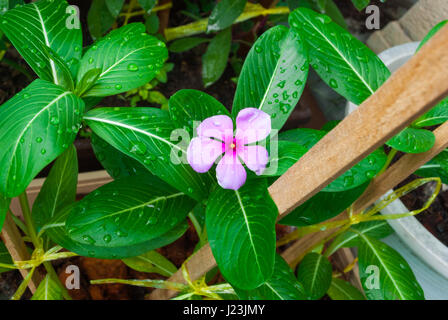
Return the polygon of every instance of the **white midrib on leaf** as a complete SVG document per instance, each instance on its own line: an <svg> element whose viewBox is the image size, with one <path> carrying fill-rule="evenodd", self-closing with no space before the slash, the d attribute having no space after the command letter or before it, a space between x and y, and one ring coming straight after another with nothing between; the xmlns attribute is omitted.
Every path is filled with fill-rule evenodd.
<svg viewBox="0 0 448 320"><path fill-rule="evenodd" d="M447 118L446 114L445 116L436 116L428 118L423 119L420 121L415 122L415 125L420 126L426 126L421 124L426 122L440 119L445 119Z"/></svg>
<svg viewBox="0 0 448 320"><path fill-rule="evenodd" d="M441 168L441 165L439 164L426 164L422 166L421 165L420 169L426 169L437 168Z"/></svg>
<svg viewBox="0 0 448 320"><path fill-rule="evenodd" d="M354 239L358 236L358 233L354 233L352 232L353 235L348 237L343 242L339 243L337 248L340 248L345 244ZM364 234L375 229L380 228L383 226L380 224L375 224L370 227L358 232ZM348 229L349 233L351 229Z"/></svg>
<svg viewBox="0 0 448 320"><path fill-rule="evenodd" d="M353 297L348 292L344 290L344 288L340 286L334 281L332 282L332 286L333 286L348 298L350 299L348 300L354 300L352 299Z"/></svg>
<svg viewBox="0 0 448 320"><path fill-rule="evenodd" d="M26 131L34 121L37 117L39 117L42 113L48 109L54 104L58 102L60 100L67 95L71 93L72 92L66 91L54 99L38 112L36 113L32 119L29 120L27 124L21 132L19 136L18 135L17 140L12 152L11 161L14 158L20 141ZM7 177L9 177L10 170L13 166L9 166Z"/></svg>
<svg viewBox="0 0 448 320"><path fill-rule="evenodd" d="M105 123L109 124L128 129L132 131L135 131L143 134L150 137L163 142L179 150L180 151L185 152L187 151L169 141L161 137L141 129L137 128L133 126L129 125L120 122L104 119L103 118L91 117L87 116L82 119L87 120L88 120Z"/></svg>
<svg viewBox="0 0 448 320"><path fill-rule="evenodd" d="M57 200L59 199L60 193L62 186L63 183L65 179L65 174L61 174L57 182L57 186L56 193L54 196L54 200L51 206L50 215L50 219L52 219L53 218L56 211L56 207L58 202ZM66 169L69 164L68 161L71 160L67 158L69 157L66 157L63 168L62 172L66 173Z"/></svg>
<svg viewBox="0 0 448 320"><path fill-rule="evenodd" d="M239 193L238 190L235 190L235 193L237 197L245 222L246 227L249 235L249 238L250 242L255 254L255 258L258 268L260 268L260 264L258 259L258 255L256 251L256 247L253 241L252 235L250 227L249 222L247 219L247 214L246 212Z"/></svg>
<svg viewBox="0 0 448 320"><path fill-rule="evenodd" d="M127 212L133 211L140 208L144 207L165 199L165 200L182 196L186 195L185 194L181 192L179 193L172 194L165 196L160 196L150 200L151 201L144 202L137 205L133 207L126 208L119 211L108 214L87 222L87 223L83 224L83 226L92 224L102 220L107 219L120 214Z"/></svg>
<svg viewBox="0 0 448 320"><path fill-rule="evenodd" d="M359 236L362 237L365 242L373 252L374 254L377 258L388 276L392 282L397 291L399 295L402 300L405 300L405 298L402 293L400 289L395 280L390 273L388 268L387 267L384 263L374 246L372 246L372 245L367 237L361 233L359 233Z"/></svg>
<svg viewBox="0 0 448 320"><path fill-rule="evenodd" d="M48 300L49 283L49 276L48 276L43 280L45 281L44 286L44 300Z"/></svg>
<svg viewBox="0 0 448 320"><path fill-rule="evenodd" d="M311 290L310 294L312 293L315 283L315 281L317 277L318 272L317 272L319 268L321 261L323 258L320 254L318 257L317 263L315 265L314 272L313 270L313 275L311 283Z"/></svg>
<svg viewBox="0 0 448 320"><path fill-rule="evenodd" d="M261 110L266 100L269 93L270 93L270 89L272 85L275 78L276 73L278 68L279 68L280 64L281 52L279 57L276 63L276 65L270 79L269 83L267 87L264 95L262 99L258 108L260 110ZM282 49L280 45L280 51Z"/></svg>
<svg viewBox="0 0 448 320"><path fill-rule="evenodd" d="M281 299L279 300L285 300L273 287L268 283L270 282L266 282L265 285L273 291L271 292L274 292L276 296L277 296Z"/></svg>
<svg viewBox="0 0 448 320"><path fill-rule="evenodd" d="M314 29L315 30L329 43L338 54L347 64L362 82L368 89L373 95L374 91L361 75L359 73L353 65L348 61L340 50L327 38L325 34L321 32L321 30L314 25L312 21L308 20L307 17L302 14L298 10L298 14L300 14Z"/></svg>
<svg viewBox="0 0 448 320"><path fill-rule="evenodd" d="M141 50L147 49L151 47L149 46L144 46L146 47L142 47L130 52L113 64L107 69L100 74L98 78L99 79L100 79L111 70L125 60L131 55Z"/></svg>
<svg viewBox="0 0 448 320"><path fill-rule="evenodd" d="M40 11L38 7L35 3L33 3L31 4L35 7L37 14L38 14L42 29L43 35L44 35L45 43L47 46L47 47L51 48L50 43L48 37L47 31L44 23L43 18ZM53 59L49 58L50 64L52 71L52 73L55 84L59 84L59 80L58 82L56 67L54 62Z"/></svg>
<svg viewBox="0 0 448 320"><path fill-rule="evenodd" d="M150 265L154 265L154 267L158 268L164 271L168 274L172 275L173 273L173 272L167 269L161 265L155 262L150 259L149 259L144 256L139 256L135 258L142 260L146 263L149 263Z"/></svg>

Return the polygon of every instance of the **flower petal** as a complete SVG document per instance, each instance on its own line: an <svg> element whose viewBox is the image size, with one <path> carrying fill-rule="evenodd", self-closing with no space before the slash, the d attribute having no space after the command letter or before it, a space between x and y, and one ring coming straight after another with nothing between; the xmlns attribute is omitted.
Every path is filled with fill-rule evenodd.
<svg viewBox="0 0 448 320"><path fill-rule="evenodd" d="M206 119L199 125L197 129L197 133L199 137L211 137L219 140L225 142L231 142L233 138L233 122L231 118L225 115L216 115L218 116L213 116Z"/></svg>
<svg viewBox="0 0 448 320"><path fill-rule="evenodd" d="M255 172L258 175L262 174L265 169L269 159L269 155L265 147L259 146L240 146L237 151L238 156L242 159L245 164L250 170Z"/></svg>
<svg viewBox="0 0 448 320"><path fill-rule="evenodd" d="M219 162L216 169L216 173L219 185L223 188L226 189L238 190L246 181L246 172L243 166L236 155L233 151L230 151L225 153L225 154Z"/></svg>
<svg viewBox="0 0 448 320"><path fill-rule="evenodd" d="M203 173L209 170L216 160L223 152L223 143L219 141L208 138L197 137L192 139L189 146L187 150L187 158L188 162L193 169L197 172Z"/></svg>
<svg viewBox="0 0 448 320"><path fill-rule="evenodd" d="M271 131L271 120L270 116L266 113L258 109L254 108L245 108L239 112L236 121L236 132L235 137L238 144L244 144L244 145L265 139L269 135Z"/></svg>

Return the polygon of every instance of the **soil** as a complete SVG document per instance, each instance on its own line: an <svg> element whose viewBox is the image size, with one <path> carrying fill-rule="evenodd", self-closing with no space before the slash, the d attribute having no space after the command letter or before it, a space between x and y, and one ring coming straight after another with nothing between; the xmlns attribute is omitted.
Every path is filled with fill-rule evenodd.
<svg viewBox="0 0 448 320"><path fill-rule="evenodd" d="M428 209L416 215L417 220L424 225L427 230L431 232L434 236L448 247L448 190L442 190ZM427 200L434 190L435 183L429 183L400 198L408 209L415 210L422 208ZM418 178L420 178L414 175L398 186L402 186Z"/></svg>

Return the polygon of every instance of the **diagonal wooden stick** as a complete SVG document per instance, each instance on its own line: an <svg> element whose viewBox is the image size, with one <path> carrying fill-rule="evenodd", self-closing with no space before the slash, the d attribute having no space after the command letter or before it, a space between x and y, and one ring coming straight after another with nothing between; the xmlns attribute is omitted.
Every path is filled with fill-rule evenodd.
<svg viewBox="0 0 448 320"><path fill-rule="evenodd" d="M318 192L336 178L383 144L448 95L448 26L445 26L412 58L402 67L390 77L388 81L358 108L322 139L268 189L279 210L279 220ZM187 265L188 269L198 275L202 275L216 265L208 244L192 256ZM377 181L368 198L361 198L364 204L374 201L383 194L380 190L388 190L400 182L389 178L383 187L377 187ZM305 249L309 243L318 243L327 232L306 236L295 244L301 246ZM174 291L165 291L158 289L149 296L153 299L167 299L175 295ZM427 161L431 159L421 155L409 155L405 158L411 163L416 159ZM394 169L406 177L414 172L411 165L403 169ZM184 282L181 272L177 271L169 280L175 282ZM446 141L439 138L439 145L444 145ZM389 172L381 176L390 176Z"/></svg>
<svg viewBox="0 0 448 320"><path fill-rule="evenodd" d="M23 261L30 260L30 255L18 229L12 218L9 212L6 216L4 224L1 233L1 237L6 247L14 261ZM42 278L42 276L38 270L35 271L28 285L29 288L33 294L36 290ZM29 270L21 269L20 272L25 280L28 274Z"/></svg>
<svg viewBox="0 0 448 320"><path fill-rule="evenodd" d="M353 205L353 212L358 213L367 208L388 191L393 188L442 151L448 147L448 122L442 125L434 131L436 138L436 142L432 149L424 153L418 154L406 154L390 167L385 173L374 179L367 189ZM283 256L290 266L295 266L305 254L321 241L335 233L338 229L325 230L327 231L307 235L301 238L297 241L283 253ZM337 220L348 219L345 212L330 220Z"/></svg>

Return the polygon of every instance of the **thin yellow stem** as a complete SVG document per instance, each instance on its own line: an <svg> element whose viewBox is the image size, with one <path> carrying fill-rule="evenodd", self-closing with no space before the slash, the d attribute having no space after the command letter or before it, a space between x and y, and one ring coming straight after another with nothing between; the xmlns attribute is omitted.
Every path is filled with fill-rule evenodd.
<svg viewBox="0 0 448 320"><path fill-rule="evenodd" d="M143 10L142 10L131 12L128 11L127 13L122 13L118 16L125 17L127 17L128 15L129 18L139 16L141 16L147 13L147 11ZM166 10L172 8L172 2L171 2L158 6L154 7L151 11L151 13Z"/></svg>
<svg viewBox="0 0 448 320"><path fill-rule="evenodd" d="M28 232L28 236L29 235L36 250L42 250L42 241L38 238L31 214L29 203L26 191L25 191L19 196L19 200L24 218ZM68 292L66 288L60 281L51 263L44 261L42 261L45 268L50 275L57 284L58 284L62 291L64 298L71 301L71 297ZM34 270L35 266L31 269Z"/></svg>
<svg viewBox="0 0 448 320"><path fill-rule="evenodd" d="M129 20L131 17L131 13L136 4L136 0L131 0L129 4L127 13L125 15L125 20L123 24L124 26L128 24Z"/></svg>
<svg viewBox="0 0 448 320"><path fill-rule="evenodd" d="M175 40L176 39L186 37L206 32L208 22L208 18L205 18L186 25L170 28L165 29L165 37L167 41ZM241 22L254 18L258 16L286 14L290 13L289 12L289 8L283 6L267 9L258 4L247 3L249 4L246 7L244 12L235 20L235 24Z"/></svg>

